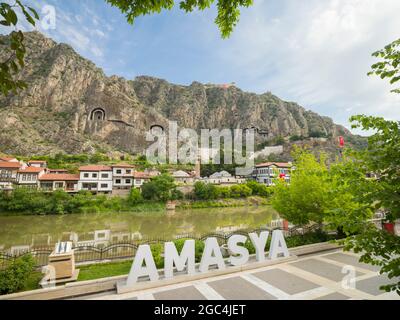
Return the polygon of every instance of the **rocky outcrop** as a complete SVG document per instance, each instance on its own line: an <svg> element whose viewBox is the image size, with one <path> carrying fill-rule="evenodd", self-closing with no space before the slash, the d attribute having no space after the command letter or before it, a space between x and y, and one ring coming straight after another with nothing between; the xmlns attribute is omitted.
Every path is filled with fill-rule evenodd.
<svg viewBox="0 0 400 320"><path fill-rule="evenodd" d="M37 32L25 33L27 47L26 66L18 76L27 82L28 88L17 95L13 95L6 98L0 96L0 152L25 155L61 152L74 153L92 153L98 151L117 151L135 154L140 153L146 148L145 134L153 126L161 126L167 128L168 120L177 121L179 126L199 130L205 128L254 128L258 129L257 142L261 144L279 137L288 138L295 135L306 137L315 134L325 137L332 143L338 135L352 136L344 127L334 124L332 120L305 109L294 103L283 101L269 92L261 95L245 92L234 86L227 87L193 82L190 86L174 85L164 80L145 76L137 77L133 82L116 76L108 77L91 62L81 57L67 44L59 44ZM3 41L8 39L2 36Z"/></svg>

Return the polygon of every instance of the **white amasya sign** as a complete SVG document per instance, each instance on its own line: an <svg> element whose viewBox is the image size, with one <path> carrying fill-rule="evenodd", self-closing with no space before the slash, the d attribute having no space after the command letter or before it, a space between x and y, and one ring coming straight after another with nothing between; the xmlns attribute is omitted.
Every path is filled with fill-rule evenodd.
<svg viewBox="0 0 400 320"><path fill-rule="evenodd" d="M164 246L164 277L168 279L174 277L174 266L179 273L186 269L187 274L192 275L196 274L195 261L195 240L187 240L179 254L173 242L166 242ZM140 277L149 277L151 281L157 281L160 277L149 245L141 245L138 249L129 274L126 286L134 286ZM208 238L205 242L205 246L199 268L199 272L204 273L208 272L211 266L217 266L220 271L226 268L226 264L222 254L221 249L216 238ZM228 249L231 254L228 260L231 266L242 266L249 262L250 253L244 246L248 238L243 235L232 235L228 241ZM289 257L289 253L282 230L273 230L268 259L273 260L283 257ZM269 231L264 231L259 234L250 232L249 237L256 251L256 260L261 262L266 260L265 249L270 233Z"/></svg>

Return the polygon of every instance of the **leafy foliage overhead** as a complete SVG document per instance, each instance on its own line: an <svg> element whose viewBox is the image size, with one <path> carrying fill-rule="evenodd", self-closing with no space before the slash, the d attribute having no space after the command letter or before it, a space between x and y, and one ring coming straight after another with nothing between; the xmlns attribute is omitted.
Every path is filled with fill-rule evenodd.
<svg viewBox="0 0 400 320"><path fill-rule="evenodd" d="M376 63L372 66L372 71L367 75L376 75L381 77L381 79L389 79L390 84L394 84L400 81L400 39L399 39L389 44L383 49L373 53L373 57L381 58L383 61ZM400 88L395 89L391 92L400 93Z"/></svg>
<svg viewBox="0 0 400 320"><path fill-rule="evenodd" d="M18 16L15 9L20 9L28 23L34 26L39 18L38 14L33 8L24 6L20 0L16 0L14 6L4 2L0 2L0 25L15 29L10 33L9 41L5 42L0 39L0 45L5 46L6 52L2 52L2 57L6 57L4 59L0 59L0 93L6 95L11 91L16 94L18 89L26 88L26 83L20 80L15 79L15 75L24 67L24 58L26 53L26 49L24 43L24 36L22 31L17 31L16 28L19 21Z"/></svg>
<svg viewBox="0 0 400 320"><path fill-rule="evenodd" d="M218 26L221 32L222 37L225 38L229 37L239 20L240 14L240 7L248 7L253 4L253 0L183 0L179 2L180 9L186 12L192 12L197 9L202 11L210 7L214 3L216 2L218 13L215 22ZM105 0L110 4L120 9L122 13L126 14L127 19L132 25L137 17L154 13L159 13L164 10L171 10L175 4L175 0Z"/></svg>

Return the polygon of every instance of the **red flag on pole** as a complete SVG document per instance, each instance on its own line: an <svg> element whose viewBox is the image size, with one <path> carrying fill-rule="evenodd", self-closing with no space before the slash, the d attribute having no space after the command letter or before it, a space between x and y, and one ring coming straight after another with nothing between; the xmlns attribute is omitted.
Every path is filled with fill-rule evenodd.
<svg viewBox="0 0 400 320"><path fill-rule="evenodd" d="M345 141L343 136L340 136L339 139L339 144L342 149L345 145Z"/></svg>

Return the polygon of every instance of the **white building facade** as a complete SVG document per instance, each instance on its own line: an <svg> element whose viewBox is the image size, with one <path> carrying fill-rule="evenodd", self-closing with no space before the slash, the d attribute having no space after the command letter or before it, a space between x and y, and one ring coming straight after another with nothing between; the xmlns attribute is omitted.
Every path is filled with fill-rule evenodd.
<svg viewBox="0 0 400 320"><path fill-rule="evenodd" d="M258 182L265 185L270 186L274 186L276 179L283 179L287 182L290 183L291 172L293 168L291 163L268 162L269 163L265 163L257 165L253 173L253 178Z"/></svg>
<svg viewBox="0 0 400 320"><path fill-rule="evenodd" d="M131 189L134 183L134 166L129 165L125 164L120 164L118 165L112 166L113 185L113 189L116 190L126 190Z"/></svg>
<svg viewBox="0 0 400 320"><path fill-rule="evenodd" d="M112 193L113 187L113 170L111 167L102 165L92 165L88 166L84 166L79 168L79 172L78 191L89 191L97 193L106 193L104 194Z"/></svg>

